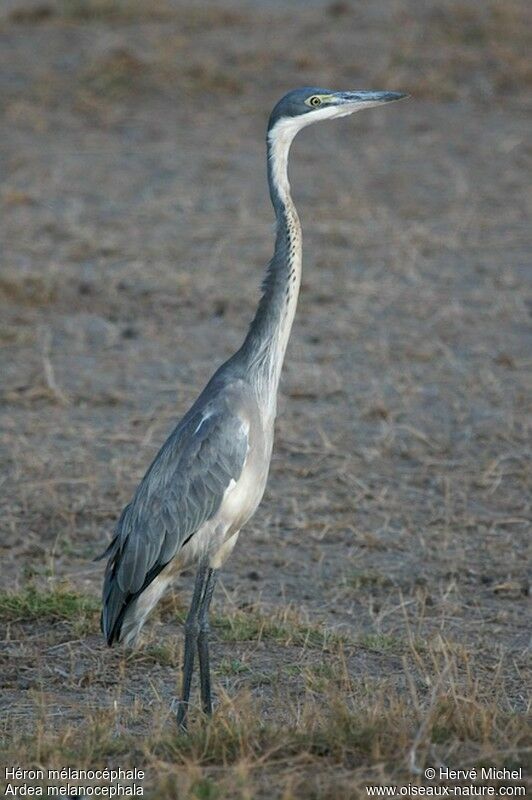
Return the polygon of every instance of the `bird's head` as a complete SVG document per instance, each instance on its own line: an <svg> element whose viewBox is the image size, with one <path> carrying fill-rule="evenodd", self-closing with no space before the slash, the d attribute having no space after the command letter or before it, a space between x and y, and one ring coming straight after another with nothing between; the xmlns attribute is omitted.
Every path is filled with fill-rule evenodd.
<svg viewBox="0 0 532 800"><path fill-rule="evenodd" d="M306 87L291 91L283 97L276 105L271 114L268 127L268 131L284 129L287 134L291 134L291 138L302 128L315 122L345 116L361 110L404 98L409 95L403 93L386 91L350 91L334 92L329 90L315 87Z"/></svg>
<svg viewBox="0 0 532 800"><path fill-rule="evenodd" d="M409 96L403 93L379 91L355 91L335 92L314 87L309 87L294 90L285 95L275 106L270 116L267 139L268 145L268 170L270 190L273 205L277 208L281 202L283 205L289 196L289 186L287 172L288 155L293 138L303 128L315 122L349 115L357 111L400 99Z"/></svg>

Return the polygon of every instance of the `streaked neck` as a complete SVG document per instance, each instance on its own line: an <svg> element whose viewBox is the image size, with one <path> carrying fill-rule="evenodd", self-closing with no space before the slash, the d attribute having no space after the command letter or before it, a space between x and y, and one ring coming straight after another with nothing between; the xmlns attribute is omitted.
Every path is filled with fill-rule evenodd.
<svg viewBox="0 0 532 800"><path fill-rule="evenodd" d="M275 400L285 353L296 309L301 277L302 253L302 236L298 215L291 197L288 176L288 157L291 143L300 126L296 125L294 120L280 120L268 133L267 142L268 164L268 178L271 198L276 216L276 238L274 254L267 269L262 288L262 297L242 349L245 354L248 368L255 374L259 391L273 403L272 413L275 413Z"/></svg>

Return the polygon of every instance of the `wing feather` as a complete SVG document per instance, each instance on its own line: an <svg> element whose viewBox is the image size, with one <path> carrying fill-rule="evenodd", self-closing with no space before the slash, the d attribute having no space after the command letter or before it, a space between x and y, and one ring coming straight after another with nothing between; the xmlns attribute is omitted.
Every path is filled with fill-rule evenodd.
<svg viewBox="0 0 532 800"><path fill-rule="evenodd" d="M208 407L184 418L164 444L139 486L132 501L124 510L118 522L114 539L104 555L109 555L104 582L103 597L102 628L109 644L118 639L125 609L151 582L176 553L219 509L228 485L240 477L248 451L248 426L219 399Z"/></svg>

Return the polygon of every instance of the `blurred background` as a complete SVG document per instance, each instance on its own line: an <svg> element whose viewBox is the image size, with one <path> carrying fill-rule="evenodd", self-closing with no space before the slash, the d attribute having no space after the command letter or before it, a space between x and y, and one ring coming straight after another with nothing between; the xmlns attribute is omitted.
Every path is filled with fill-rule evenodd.
<svg viewBox="0 0 532 800"><path fill-rule="evenodd" d="M480 659L499 656L516 665L526 644L528 479L526 378L530 368L527 295L527 133L530 96L530 4L522 0L244 2L188 3L170 0L3 0L0 11L1 173L0 313L2 501L0 551L2 588L49 587L63 581L97 598L102 566L89 563L111 536L114 521L163 440L217 365L239 346L258 299L261 275L273 248L273 218L266 187L264 135L269 112L281 95L297 86L408 91L412 100L304 130L292 149L291 180L304 231L304 273L301 297L282 382L276 445L267 495L225 570L220 602L235 607L259 601L268 609L290 602L313 618L358 635L402 638L409 614L426 641L442 631ZM401 679L398 653L374 639L372 655L357 649L353 669ZM4 680L8 707L21 706L34 677L26 650ZM521 673L508 667L509 702L517 707L523 698ZM154 677L164 699L172 695L174 678L162 669ZM56 680L66 692L64 677L49 673L47 690L53 707ZM79 670L91 670L88 653L79 655ZM79 687L72 686L72 708L82 702ZM285 656L279 652L270 665L275 672ZM226 674L228 691L239 676Z"/></svg>

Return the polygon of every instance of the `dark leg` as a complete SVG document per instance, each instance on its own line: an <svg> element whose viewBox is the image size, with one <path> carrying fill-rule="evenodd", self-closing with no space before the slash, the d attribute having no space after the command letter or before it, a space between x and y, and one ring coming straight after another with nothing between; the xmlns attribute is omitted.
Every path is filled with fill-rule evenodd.
<svg viewBox="0 0 532 800"><path fill-rule="evenodd" d="M217 578L217 570L209 568L207 574L204 586L204 590L200 605L199 614L199 622L198 649L202 706L204 713L210 716L212 712L211 687L210 676L209 651L208 639L209 633L209 622L208 613Z"/></svg>
<svg viewBox="0 0 532 800"><path fill-rule="evenodd" d="M179 728L186 731L187 723L187 715L194 664L196 644L198 640L200 607L204 592L208 574L208 564L204 561L199 567L196 577L192 600L185 624L185 645L183 669L182 693L177 714L177 723Z"/></svg>

